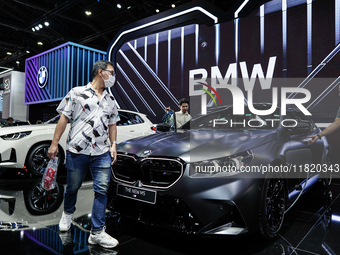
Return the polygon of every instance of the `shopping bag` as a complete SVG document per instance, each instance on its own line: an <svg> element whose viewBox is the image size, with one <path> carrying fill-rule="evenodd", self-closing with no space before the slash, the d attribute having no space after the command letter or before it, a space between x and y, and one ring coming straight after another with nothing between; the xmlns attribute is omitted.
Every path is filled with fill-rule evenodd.
<svg viewBox="0 0 340 255"><path fill-rule="evenodd" d="M57 171L58 167L58 157L55 157L55 159L50 159L46 168L43 175L41 184L43 188L47 190L51 190L55 188L56 184Z"/></svg>

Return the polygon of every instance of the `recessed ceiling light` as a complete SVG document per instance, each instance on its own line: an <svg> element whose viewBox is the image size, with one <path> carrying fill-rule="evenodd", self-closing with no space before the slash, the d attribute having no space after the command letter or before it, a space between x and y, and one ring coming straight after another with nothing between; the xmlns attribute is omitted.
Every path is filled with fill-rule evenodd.
<svg viewBox="0 0 340 255"><path fill-rule="evenodd" d="M20 62L18 61L15 62L18 64L20 64Z"/></svg>
<svg viewBox="0 0 340 255"><path fill-rule="evenodd" d="M32 26L32 31L35 32L35 28L33 27Z"/></svg>
<svg viewBox="0 0 340 255"><path fill-rule="evenodd" d="M7 55L12 55L12 53L11 52L7 52Z"/></svg>
<svg viewBox="0 0 340 255"><path fill-rule="evenodd" d="M174 8L177 6L174 4L172 4L171 7Z"/></svg>
<svg viewBox="0 0 340 255"><path fill-rule="evenodd" d="M39 26L38 24L39 28L43 28L43 27L40 23Z"/></svg>
<svg viewBox="0 0 340 255"><path fill-rule="evenodd" d="M37 30L41 29L37 26L35 26L35 30L39 31Z"/></svg>
<svg viewBox="0 0 340 255"><path fill-rule="evenodd" d="M88 17L89 16L93 13L90 11L85 11L85 13Z"/></svg>
<svg viewBox="0 0 340 255"><path fill-rule="evenodd" d="M156 12L159 13L161 11L158 9L156 9Z"/></svg>
<svg viewBox="0 0 340 255"><path fill-rule="evenodd" d="M122 8L121 4L117 4L117 8L120 8L118 9Z"/></svg>
<svg viewBox="0 0 340 255"><path fill-rule="evenodd" d="M28 51L27 49L26 53L30 53L29 49Z"/></svg>
<svg viewBox="0 0 340 255"><path fill-rule="evenodd" d="M130 9L131 7L132 6L128 6L127 9Z"/></svg>
<svg viewBox="0 0 340 255"><path fill-rule="evenodd" d="M49 26L49 22L46 21L44 24L45 26Z"/></svg>
<svg viewBox="0 0 340 255"><path fill-rule="evenodd" d="M38 45L43 45L43 43L41 42L37 42Z"/></svg>

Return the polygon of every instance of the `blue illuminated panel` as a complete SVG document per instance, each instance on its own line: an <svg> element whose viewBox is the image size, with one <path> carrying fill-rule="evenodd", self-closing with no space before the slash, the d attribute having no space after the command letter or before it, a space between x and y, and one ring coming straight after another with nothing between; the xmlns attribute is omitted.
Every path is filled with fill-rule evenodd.
<svg viewBox="0 0 340 255"><path fill-rule="evenodd" d="M98 50L70 42L68 42L59 46L27 59L25 63L25 104L31 104L58 101L64 97L71 88L85 85L93 79L91 73L93 64L98 60L106 60L106 52ZM40 72L42 66L47 68L41 71ZM47 78L47 83L45 84Z"/></svg>

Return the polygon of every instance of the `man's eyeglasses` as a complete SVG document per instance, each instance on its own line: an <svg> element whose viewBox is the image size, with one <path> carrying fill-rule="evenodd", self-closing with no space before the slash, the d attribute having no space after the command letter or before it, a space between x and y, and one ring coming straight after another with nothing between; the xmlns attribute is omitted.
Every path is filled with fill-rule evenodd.
<svg viewBox="0 0 340 255"><path fill-rule="evenodd" d="M112 76L116 76L116 74L114 70L102 70L104 71L108 71Z"/></svg>

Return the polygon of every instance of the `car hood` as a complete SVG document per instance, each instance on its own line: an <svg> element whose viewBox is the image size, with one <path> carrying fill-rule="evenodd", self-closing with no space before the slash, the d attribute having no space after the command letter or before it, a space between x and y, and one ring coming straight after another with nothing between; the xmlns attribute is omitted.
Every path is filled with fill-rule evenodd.
<svg viewBox="0 0 340 255"><path fill-rule="evenodd" d="M178 130L177 133L172 132L162 133L146 137L129 140L119 144L117 148L118 152L128 153L137 155L138 157L155 156L180 157L188 162L195 162L195 161L222 157L239 153L253 148L269 142L278 138L279 132L278 130L205 130Z"/></svg>

